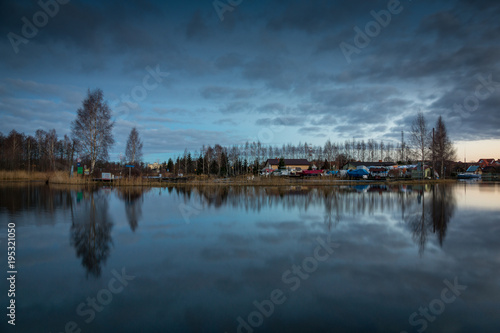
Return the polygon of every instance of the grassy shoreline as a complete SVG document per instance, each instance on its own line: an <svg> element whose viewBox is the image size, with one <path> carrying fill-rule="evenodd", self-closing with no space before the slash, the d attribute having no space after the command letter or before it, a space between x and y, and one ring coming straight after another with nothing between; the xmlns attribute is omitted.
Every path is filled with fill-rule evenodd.
<svg viewBox="0 0 500 333"><path fill-rule="evenodd" d="M304 185L327 186L354 185L409 185L428 184L453 183L457 181L456 179L425 180L403 179L375 180L345 180L327 177L315 178L296 178L274 177L255 177L252 179L247 176L241 176L226 178L210 178L206 176L194 176L185 181L180 182L172 181L159 181L155 179L133 178L129 179L127 178L106 182L93 181L89 178L78 177L74 176L70 178L67 172L60 171L52 172L35 172L29 173L25 171L0 171L0 183L19 182L44 182L48 184L73 185L117 186L136 186L155 187L178 186L224 186L228 185L235 186L297 186Z"/></svg>

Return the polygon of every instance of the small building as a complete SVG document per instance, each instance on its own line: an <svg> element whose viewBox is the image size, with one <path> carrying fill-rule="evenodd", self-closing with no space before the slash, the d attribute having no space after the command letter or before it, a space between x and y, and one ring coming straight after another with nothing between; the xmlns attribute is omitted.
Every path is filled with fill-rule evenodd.
<svg viewBox="0 0 500 333"><path fill-rule="evenodd" d="M480 159L478 162L479 166L482 168L492 165L495 161L495 159Z"/></svg>
<svg viewBox="0 0 500 333"><path fill-rule="evenodd" d="M500 166L497 166L493 164L494 165L492 165L482 168L482 174L496 174L500 170Z"/></svg>
<svg viewBox="0 0 500 333"><path fill-rule="evenodd" d="M274 169L268 168L263 168L261 171L261 175L265 175L265 176L269 175L273 173Z"/></svg>
<svg viewBox="0 0 500 333"><path fill-rule="evenodd" d="M482 174L482 169L481 167L477 165L472 165L474 166L470 166L467 170L466 173L475 174Z"/></svg>
<svg viewBox="0 0 500 333"><path fill-rule="evenodd" d="M384 167L371 167L373 168L369 168L370 175L375 178L387 178L388 174L388 169Z"/></svg>
<svg viewBox="0 0 500 333"><path fill-rule="evenodd" d="M431 170L432 169L427 166L424 166L424 173L422 177L422 169L419 165L419 167L411 169L411 178L414 179L423 179L421 178L427 179L431 178L432 174Z"/></svg>
<svg viewBox="0 0 500 333"><path fill-rule="evenodd" d="M311 164L307 159L284 159L286 169L289 170L295 169L296 170L308 170ZM277 170L278 168L280 159L267 159L265 167L270 169Z"/></svg>
<svg viewBox="0 0 500 333"><path fill-rule="evenodd" d="M156 162L152 164L148 164L147 167L151 170L160 170L161 165L157 162Z"/></svg>

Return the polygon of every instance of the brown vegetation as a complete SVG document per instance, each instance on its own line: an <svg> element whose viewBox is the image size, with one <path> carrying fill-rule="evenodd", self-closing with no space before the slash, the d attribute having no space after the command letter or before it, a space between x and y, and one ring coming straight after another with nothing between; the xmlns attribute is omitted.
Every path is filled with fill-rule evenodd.
<svg viewBox="0 0 500 333"><path fill-rule="evenodd" d="M51 184L70 184L103 185L107 184L115 186L140 186L155 187L162 186L203 185L230 185L253 186L286 186L296 184L308 184L321 186L328 185L376 184L398 184L441 183L445 180L414 180L408 179L404 180L400 179L396 180L342 180L332 177L294 178L272 176L266 177L260 176L238 176L226 178L214 177L210 177L203 175L190 177L185 180L176 181L175 179L167 180L150 179L139 177L116 179L111 182L102 182L94 181L90 178L77 175L70 177L68 173L63 171L49 172L33 172L29 173L25 171L0 171L0 181L45 181Z"/></svg>

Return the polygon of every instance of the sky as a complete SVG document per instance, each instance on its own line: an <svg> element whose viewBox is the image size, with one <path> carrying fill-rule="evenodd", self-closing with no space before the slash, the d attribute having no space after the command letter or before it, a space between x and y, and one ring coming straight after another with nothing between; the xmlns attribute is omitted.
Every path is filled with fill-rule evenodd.
<svg viewBox="0 0 500 333"><path fill-rule="evenodd" d="M202 145L234 145L258 140L265 145L309 143L322 146L328 139L337 143L351 138L398 143L403 130L409 136L412 121L419 110L423 112L431 129L439 116L443 117L451 139L456 143L458 159L500 158L500 3L496 1L358 1L211 0L197 1L81 1L76 0L2 1L0 7L0 131L6 136L12 129L32 135L38 129L55 129L60 137L71 133L71 123L89 90L100 88L113 112L115 144L110 151L110 158L115 161L124 153L128 133L136 125L144 144L144 161L163 161L185 151L199 151Z"/></svg>

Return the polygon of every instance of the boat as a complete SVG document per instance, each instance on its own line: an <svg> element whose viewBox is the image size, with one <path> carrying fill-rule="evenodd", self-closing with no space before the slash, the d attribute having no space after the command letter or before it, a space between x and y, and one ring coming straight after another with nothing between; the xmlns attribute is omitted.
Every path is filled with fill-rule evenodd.
<svg viewBox="0 0 500 333"><path fill-rule="evenodd" d="M457 175L457 179L481 179L481 175L480 174L470 173L464 172L466 173L461 173Z"/></svg>
<svg viewBox="0 0 500 333"><path fill-rule="evenodd" d="M367 179L369 174L371 173L365 169L360 168L358 169L350 170L347 172L348 176L352 177L353 178L358 178Z"/></svg>

